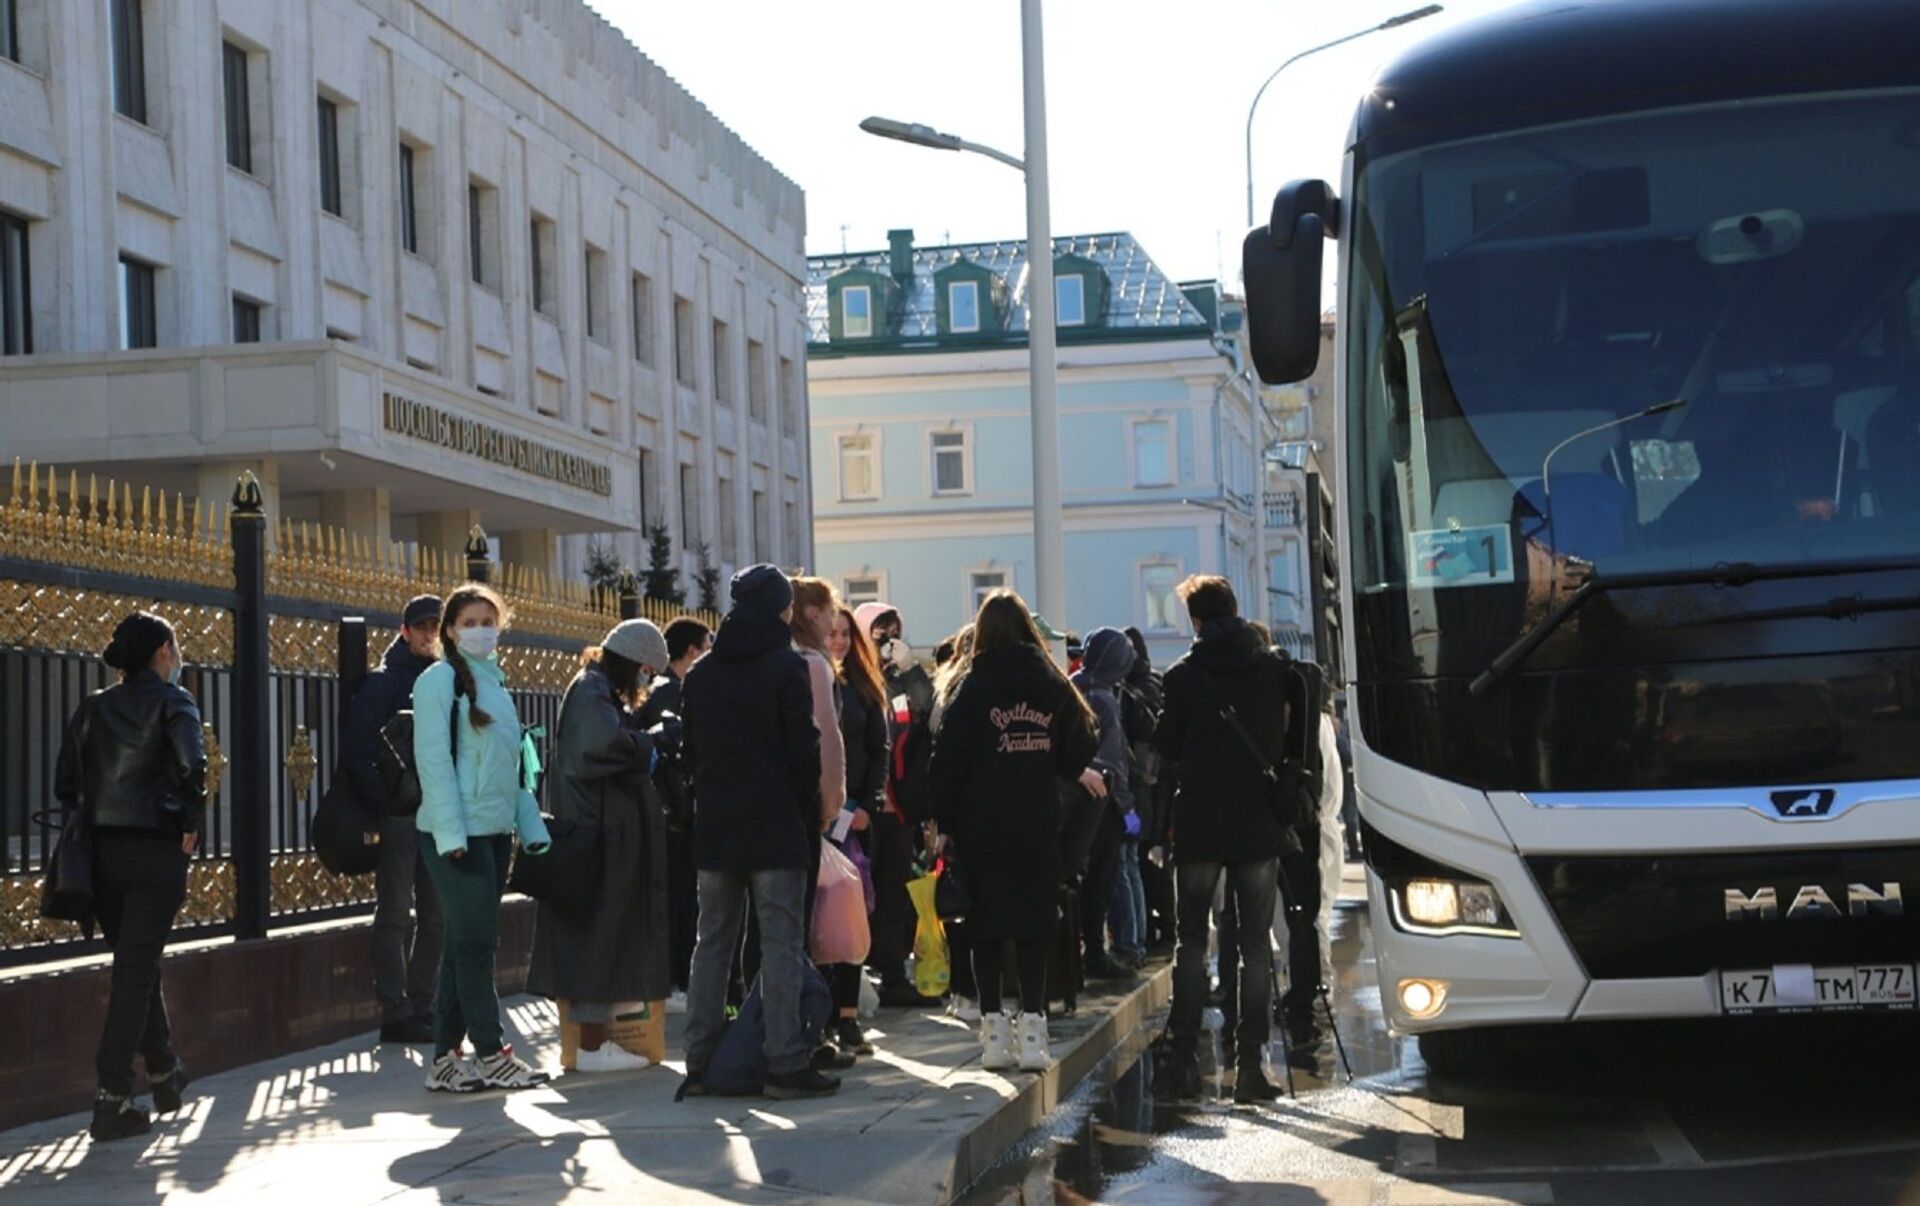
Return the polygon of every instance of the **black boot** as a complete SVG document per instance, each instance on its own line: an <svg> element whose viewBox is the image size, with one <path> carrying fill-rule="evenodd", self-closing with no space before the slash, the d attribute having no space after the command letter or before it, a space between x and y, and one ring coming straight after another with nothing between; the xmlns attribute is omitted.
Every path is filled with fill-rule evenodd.
<svg viewBox="0 0 1920 1206"><path fill-rule="evenodd" d="M1203 1084L1195 1051L1177 1044L1164 1065L1164 1070L1157 1069L1155 1084L1158 1096L1164 1101L1180 1103L1198 1102L1202 1096Z"/></svg>
<svg viewBox="0 0 1920 1206"><path fill-rule="evenodd" d="M158 1114L171 1114L181 1109L184 1098L184 1090L189 1082L182 1063L176 1058L170 1070L164 1075L156 1078L149 1070L149 1081L153 1100L154 1112Z"/></svg>
<svg viewBox="0 0 1920 1206"><path fill-rule="evenodd" d="M134 1105L130 1097L115 1096L102 1090L97 1093L89 1132L94 1140L103 1142L148 1134L151 1129L151 1120L148 1112Z"/></svg>
<svg viewBox="0 0 1920 1206"><path fill-rule="evenodd" d="M871 1056L875 1054L875 1049L855 1018L841 1017L836 1022L833 1035L833 1042L844 1052L848 1052L858 1056Z"/></svg>
<svg viewBox="0 0 1920 1206"><path fill-rule="evenodd" d="M1284 1095L1282 1090L1268 1081L1262 1068L1257 1065L1242 1065L1237 1072L1233 1097L1235 1104L1264 1104L1277 1100Z"/></svg>

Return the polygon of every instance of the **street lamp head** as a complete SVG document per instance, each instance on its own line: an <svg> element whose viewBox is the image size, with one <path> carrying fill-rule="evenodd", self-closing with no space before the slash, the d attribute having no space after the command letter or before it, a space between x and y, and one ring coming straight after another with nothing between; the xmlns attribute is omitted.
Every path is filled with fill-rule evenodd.
<svg viewBox="0 0 1920 1206"><path fill-rule="evenodd" d="M905 122L871 115L859 123L860 129L873 135L937 149L956 151L962 150L962 140L957 136L939 132L923 124Z"/></svg>
<svg viewBox="0 0 1920 1206"><path fill-rule="evenodd" d="M1443 11L1443 6L1439 4L1431 4L1403 13L1390 18L1377 27L1381 30L1393 29L1437 14Z"/></svg>

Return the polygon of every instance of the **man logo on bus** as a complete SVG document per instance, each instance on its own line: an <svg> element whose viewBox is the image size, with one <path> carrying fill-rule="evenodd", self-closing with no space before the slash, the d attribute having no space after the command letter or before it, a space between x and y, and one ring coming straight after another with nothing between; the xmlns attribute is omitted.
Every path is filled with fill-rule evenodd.
<svg viewBox="0 0 1920 1206"><path fill-rule="evenodd" d="M1836 793L1833 789L1798 789L1771 792L1770 799L1782 818L1792 819L1825 817L1829 813L1835 801Z"/></svg>

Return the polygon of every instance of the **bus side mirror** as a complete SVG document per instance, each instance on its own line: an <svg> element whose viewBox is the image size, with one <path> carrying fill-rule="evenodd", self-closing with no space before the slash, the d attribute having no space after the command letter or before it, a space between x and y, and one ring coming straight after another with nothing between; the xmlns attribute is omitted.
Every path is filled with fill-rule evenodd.
<svg viewBox="0 0 1920 1206"><path fill-rule="evenodd" d="M1320 306L1323 240L1337 229L1338 200L1323 181L1292 181L1276 195L1270 224L1250 231L1243 244L1243 280L1246 293L1247 326L1253 359L1261 379L1268 384L1293 383L1311 377L1317 365L1321 341Z"/></svg>

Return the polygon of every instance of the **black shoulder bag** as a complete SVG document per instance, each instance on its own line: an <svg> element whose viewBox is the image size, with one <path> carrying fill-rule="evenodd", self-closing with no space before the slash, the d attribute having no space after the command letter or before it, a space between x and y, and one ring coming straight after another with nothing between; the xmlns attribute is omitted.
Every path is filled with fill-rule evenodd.
<svg viewBox="0 0 1920 1206"><path fill-rule="evenodd" d="M1311 815L1304 807L1296 777L1267 757L1239 717L1236 710L1221 694L1210 672L1195 666L1216 709L1259 767L1265 783L1265 793L1270 807L1282 827L1292 831Z"/></svg>

